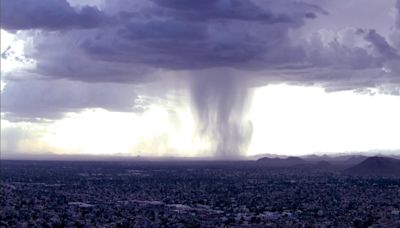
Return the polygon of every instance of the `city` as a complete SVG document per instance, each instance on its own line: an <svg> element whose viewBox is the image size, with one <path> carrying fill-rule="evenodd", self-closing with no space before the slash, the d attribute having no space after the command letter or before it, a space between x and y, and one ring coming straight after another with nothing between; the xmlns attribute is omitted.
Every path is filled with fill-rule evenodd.
<svg viewBox="0 0 400 228"><path fill-rule="evenodd" d="M252 161L204 161L163 161L94 162L82 161L1 161L0 227L7 227L131 227L317 227L400 227L400 178L368 177L346 176L336 170L308 169L294 167L271 167Z"/></svg>

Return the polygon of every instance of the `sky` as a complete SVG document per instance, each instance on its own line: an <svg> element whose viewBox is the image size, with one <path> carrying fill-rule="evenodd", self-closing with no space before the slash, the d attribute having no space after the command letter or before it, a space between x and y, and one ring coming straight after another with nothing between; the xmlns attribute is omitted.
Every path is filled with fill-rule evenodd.
<svg viewBox="0 0 400 228"><path fill-rule="evenodd" d="M232 159L261 154L293 155L374 152L400 154L400 0L370 1L360 0L202 0L40 0L1 0L1 157L47 154L203 157L222 159Z"/></svg>

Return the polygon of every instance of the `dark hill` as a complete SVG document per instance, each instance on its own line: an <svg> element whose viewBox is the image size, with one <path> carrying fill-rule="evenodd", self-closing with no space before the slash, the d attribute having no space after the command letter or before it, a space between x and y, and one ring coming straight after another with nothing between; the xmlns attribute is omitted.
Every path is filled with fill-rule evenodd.
<svg viewBox="0 0 400 228"><path fill-rule="evenodd" d="M330 163L326 161L321 161L315 162L307 161L307 163L302 163L291 167L305 171L319 171L328 172L332 172L336 171L340 169L341 168L337 166Z"/></svg>
<svg viewBox="0 0 400 228"><path fill-rule="evenodd" d="M365 160L359 164L352 167L344 171L345 174L353 175L368 176L400 176L400 160L392 158L382 157L370 157Z"/></svg>
<svg viewBox="0 0 400 228"><path fill-rule="evenodd" d="M324 160L322 161L318 162L315 164L313 165L317 168L326 169L331 169L335 167L330 163Z"/></svg>

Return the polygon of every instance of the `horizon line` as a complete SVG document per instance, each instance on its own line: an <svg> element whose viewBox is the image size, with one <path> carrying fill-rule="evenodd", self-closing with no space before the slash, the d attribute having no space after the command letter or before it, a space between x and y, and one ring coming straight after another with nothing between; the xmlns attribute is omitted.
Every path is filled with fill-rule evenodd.
<svg viewBox="0 0 400 228"><path fill-rule="evenodd" d="M38 161L257 161L258 159L266 157L271 158L280 158L282 159L291 157L295 157L309 159L312 157L326 157L333 158L353 156L361 156L370 157L379 156L400 158L400 151L394 150L396 151L379 151L357 152L348 152L326 153L313 153L301 155L287 155L268 153L253 155L228 157L212 156L175 156L171 155L167 156L151 156L135 155L121 154L107 155L85 154L71 154L43 153L32 153L10 152L1 152L0 156L0 160L15 160Z"/></svg>

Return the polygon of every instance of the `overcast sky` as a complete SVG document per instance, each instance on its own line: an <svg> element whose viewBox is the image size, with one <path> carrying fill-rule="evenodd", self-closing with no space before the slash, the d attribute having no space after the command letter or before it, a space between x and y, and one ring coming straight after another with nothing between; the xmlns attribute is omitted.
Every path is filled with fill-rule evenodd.
<svg viewBox="0 0 400 228"><path fill-rule="evenodd" d="M294 155L319 153L385 151L398 154L400 147L400 1L392 0L295 0L134 0L1 0L1 152L6 153L113 154L159 156L211 156L219 158L232 158L263 153Z"/></svg>

